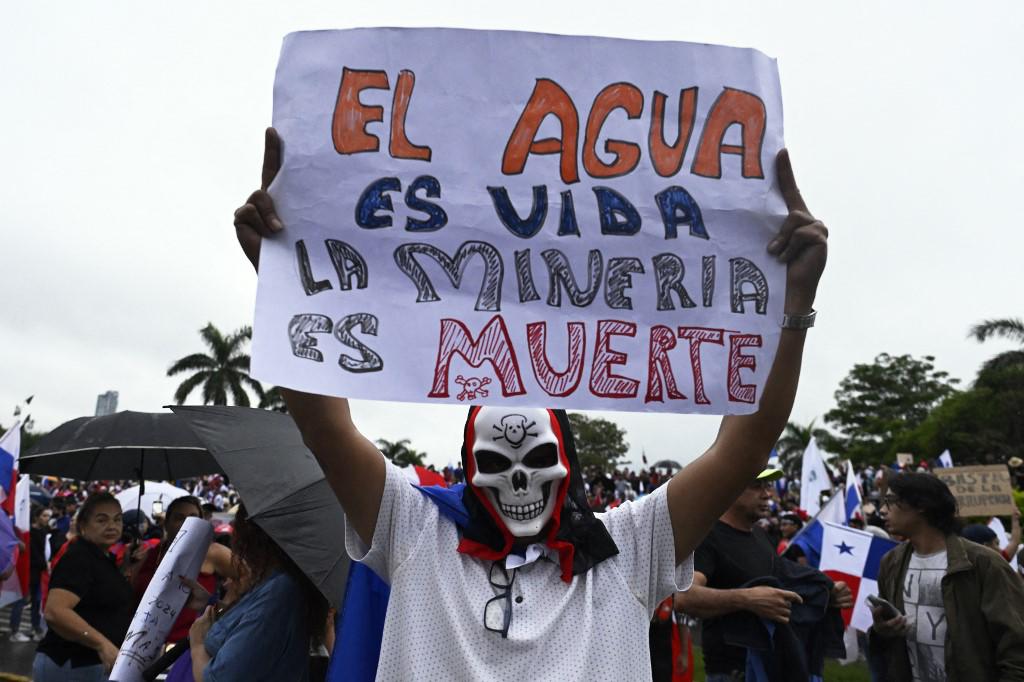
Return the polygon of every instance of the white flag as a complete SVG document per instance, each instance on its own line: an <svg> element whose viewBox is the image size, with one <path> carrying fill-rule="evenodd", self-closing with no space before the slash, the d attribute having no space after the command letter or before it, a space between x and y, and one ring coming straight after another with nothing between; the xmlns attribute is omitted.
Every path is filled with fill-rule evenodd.
<svg viewBox="0 0 1024 682"><path fill-rule="evenodd" d="M800 494L800 507L810 515L816 515L821 508L820 497L822 492L830 492L832 488L831 481L821 451L813 437L803 453Z"/></svg>

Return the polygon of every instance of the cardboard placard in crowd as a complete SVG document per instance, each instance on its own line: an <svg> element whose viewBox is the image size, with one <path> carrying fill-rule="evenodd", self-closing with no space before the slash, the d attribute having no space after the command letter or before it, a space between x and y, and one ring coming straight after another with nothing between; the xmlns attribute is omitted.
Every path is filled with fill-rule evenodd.
<svg viewBox="0 0 1024 682"><path fill-rule="evenodd" d="M110 679L117 682L141 682L143 672L162 654L165 641L190 594L190 589L179 580L179 575L195 580L198 575L213 537L213 526L203 518L190 517L185 521L168 548L145 592L119 651Z"/></svg>
<svg viewBox="0 0 1024 682"><path fill-rule="evenodd" d="M778 344L785 292L785 267L765 250L787 213L775 176L775 156L783 146L781 97L776 61L755 50L676 42L655 42L514 32L441 29L357 29L294 33L284 40L275 82L273 122L283 141L283 166L269 189L286 230L262 244L251 372L265 382L328 395L401 401L724 414L754 412Z"/></svg>
<svg viewBox="0 0 1024 682"><path fill-rule="evenodd" d="M957 499L961 516L998 516L1011 514L1015 505L1012 494L1013 489L1008 470L1005 465L993 465L989 466L971 466L935 469L934 474L947 484Z"/></svg>

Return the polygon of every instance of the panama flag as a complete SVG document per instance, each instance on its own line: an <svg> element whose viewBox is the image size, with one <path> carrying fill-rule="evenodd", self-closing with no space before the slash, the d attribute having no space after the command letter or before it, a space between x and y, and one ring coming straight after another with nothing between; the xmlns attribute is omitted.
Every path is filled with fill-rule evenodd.
<svg viewBox="0 0 1024 682"><path fill-rule="evenodd" d="M832 485L824 460L823 455L815 439L811 439L803 454L800 486L800 507L812 516L817 515L821 508L820 497L822 492L831 491Z"/></svg>
<svg viewBox="0 0 1024 682"><path fill-rule="evenodd" d="M937 459L940 466L944 468L950 468L955 467L950 452L947 448Z"/></svg>
<svg viewBox="0 0 1024 682"><path fill-rule="evenodd" d="M850 588L854 601L854 608L843 611L844 624L866 632L873 622L867 596L878 594L878 575L881 558L889 551L897 546L897 542L835 523L824 522L819 569L835 581L844 581Z"/></svg>
<svg viewBox="0 0 1024 682"><path fill-rule="evenodd" d="M845 520L847 524L861 510L862 498L860 490L860 484L859 475L855 473L851 462L847 459L847 468L845 490Z"/></svg>

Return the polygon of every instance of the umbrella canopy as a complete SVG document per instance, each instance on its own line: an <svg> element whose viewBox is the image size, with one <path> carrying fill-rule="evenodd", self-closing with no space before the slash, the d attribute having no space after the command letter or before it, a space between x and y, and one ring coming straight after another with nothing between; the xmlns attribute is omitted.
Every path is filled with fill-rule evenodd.
<svg viewBox="0 0 1024 682"><path fill-rule="evenodd" d="M313 582L334 608L340 610L350 563L344 547L344 513L313 455L304 445L300 433L289 415L260 409L222 406L176 406L171 409L182 418L209 450L227 475L244 502L251 520L262 528L282 548Z"/></svg>
<svg viewBox="0 0 1024 682"><path fill-rule="evenodd" d="M31 484L30 489L30 495L31 503L44 507L46 507L50 505L52 501L52 495L42 487L35 484Z"/></svg>
<svg viewBox="0 0 1024 682"><path fill-rule="evenodd" d="M653 467L656 468L677 469L681 469L683 468L681 464L674 460L664 459L658 461L654 463Z"/></svg>
<svg viewBox="0 0 1024 682"><path fill-rule="evenodd" d="M136 486L126 489L114 496L125 510L139 508L150 518L153 519L153 502L161 502L163 511L167 509L168 505L177 498L192 495L186 490L164 482L146 481L144 491L141 496L141 504L139 499L142 486Z"/></svg>
<svg viewBox="0 0 1024 682"><path fill-rule="evenodd" d="M93 480L122 479L174 480L222 472L216 461L179 417L171 413L146 413L126 411L99 417L83 417L66 422L45 436L18 460L20 473L58 476L86 481Z"/></svg>

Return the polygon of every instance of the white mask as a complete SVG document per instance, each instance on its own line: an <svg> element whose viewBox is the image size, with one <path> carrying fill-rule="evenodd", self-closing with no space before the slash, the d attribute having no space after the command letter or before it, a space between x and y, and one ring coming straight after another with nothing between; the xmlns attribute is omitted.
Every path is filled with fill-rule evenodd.
<svg viewBox="0 0 1024 682"><path fill-rule="evenodd" d="M472 458L474 471L469 482L483 492L512 535L518 537L528 537L538 534L552 517L560 483L568 474L557 436L552 427L550 411L542 409L490 408L484 407L477 412L473 426Z"/></svg>

